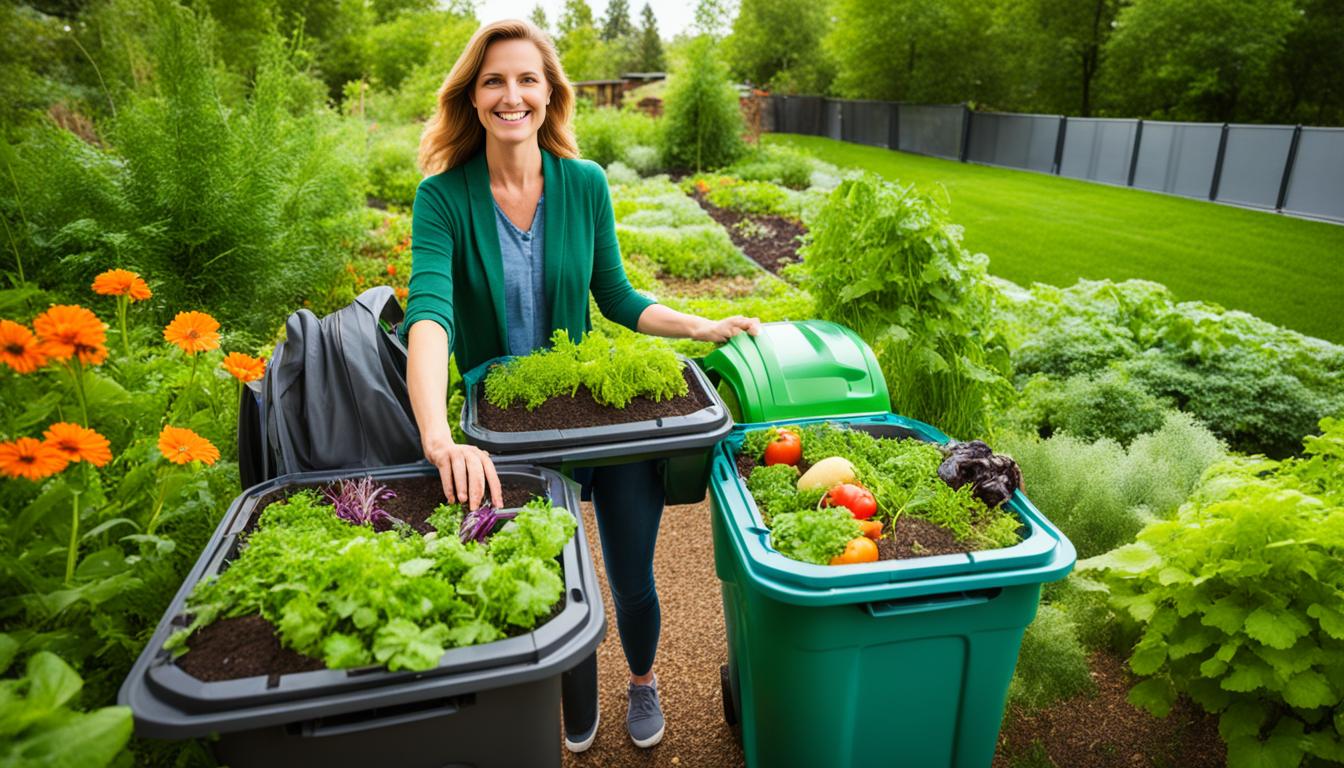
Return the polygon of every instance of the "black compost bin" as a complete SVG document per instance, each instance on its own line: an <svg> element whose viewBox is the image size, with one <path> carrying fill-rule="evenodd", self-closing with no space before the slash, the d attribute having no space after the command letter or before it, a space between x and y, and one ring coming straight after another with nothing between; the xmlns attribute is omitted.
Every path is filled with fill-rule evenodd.
<svg viewBox="0 0 1344 768"><path fill-rule="evenodd" d="M560 675L592 654L606 633L603 609L587 547L575 485L552 470L506 463L499 467L501 482L527 488L576 514L578 529L561 554L565 583L565 601L561 611L529 633L481 645L447 650L434 670L390 672L381 667L313 671L206 683L183 671L161 647L173 631L187 622L182 611L195 583L221 571L238 552L241 536L264 504L291 491L367 474L381 482L438 475L434 466L419 464L357 471L343 470L287 475L259 484L237 497L169 607L119 692L118 703L132 708L138 736L169 739L212 737L211 746L220 762L235 766L422 766L558 766L560 762Z"/></svg>

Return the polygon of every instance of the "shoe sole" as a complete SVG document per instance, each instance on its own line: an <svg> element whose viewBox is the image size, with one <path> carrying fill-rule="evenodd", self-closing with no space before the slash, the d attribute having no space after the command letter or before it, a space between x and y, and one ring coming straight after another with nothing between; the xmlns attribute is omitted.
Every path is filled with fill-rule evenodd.
<svg viewBox="0 0 1344 768"><path fill-rule="evenodd" d="M582 753L591 747L595 740L598 732L598 726L600 723L600 709L590 735L584 740L580 742L573 742L567 736L565 739L565 748L572 753ZM662 735L661 730L658 736L660 740Z"/></svg>
<svg viewBox="0 0 1344 768"><path fill-rule="evenodd" d="M637 747L644 748L648 748L656 745L661 742L665 731L665 726L657 730L659 731L647 739L643 740L636 739L631 736L633 742Z"/></svg>

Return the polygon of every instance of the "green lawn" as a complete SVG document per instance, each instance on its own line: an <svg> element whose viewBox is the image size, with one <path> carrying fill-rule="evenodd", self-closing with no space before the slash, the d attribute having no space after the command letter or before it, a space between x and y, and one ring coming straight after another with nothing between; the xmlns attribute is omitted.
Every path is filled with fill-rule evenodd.
<svg viewBox="0 0 1344 768"><path fill-rule="evenodd" d="M926 192L945 187L953 221L964 226L966 246L990 256L992 273L1025 285L1035 281L1067 286L1079 279L1146 279L1164 283L1181 300L1199 299L1246 311L1271 322L1339 343L1344 343L1344 226L1036 173L967 164L809 136L769 135L765 140L800 147L838 166L869 169L889 179L913 183Z"/></svg>

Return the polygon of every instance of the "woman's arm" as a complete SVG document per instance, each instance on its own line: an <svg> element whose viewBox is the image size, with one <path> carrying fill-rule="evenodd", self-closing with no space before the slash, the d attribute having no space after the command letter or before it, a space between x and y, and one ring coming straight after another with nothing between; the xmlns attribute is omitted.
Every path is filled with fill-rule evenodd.
<svg viewBox="0 0 1344 768"><path fill-rule="evenodd" d="M758 318L735 315L716 322L702 317L682 313L660 304L653 304L644 309L638 319L637 330L642 333L658 336L678 338L688 338L700 341L721 343L744 331L755 337L760 331L760 322Z"/></svg>

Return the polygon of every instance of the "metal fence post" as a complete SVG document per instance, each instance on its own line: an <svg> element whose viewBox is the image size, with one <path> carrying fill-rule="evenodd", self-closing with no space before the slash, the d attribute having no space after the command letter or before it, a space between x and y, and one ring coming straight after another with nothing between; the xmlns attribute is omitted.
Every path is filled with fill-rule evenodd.
<svg viewBox="0 0 1344 768"><path fill-rule="evenodd" d="M1276 203L1276 210L1281 211L1285 204L1292 172L1294 165L1302 131L1302 127L1299 123L1294 130Z"/></svg>
<svg viewBox="0 0 1344 768"><path fill-rule="evenodd" d="M1229 124L1224 123L1221 130L1219 146L1217 152L1213 176L1209 196L1209 200L1216 200L1219 187L1222 168L1224 160L1229 129Z"/></svg>
<svg viewBox="0 0 1344 768"><path fill-rule="evenodd" d="M969 145L971 125L973 113L967 104L963 102L963 117L962 130L960 140L959 157L959 161L964 163L967 161Z"/></svg>
<svg viewBox="0 0 1344 768"><path fill-rule="evenodd" d="M1127 186L1133 187L1139 155L1144 124L1144 120L1141 118L1136 121L1136 130L1127 180Z"/></svg>
<svg viewBox="0 0 1344 768"><path fill-rule="evenodd" d="M1060 116L1053 162L1052 171L1053 175L1059 175L1061 170L1062 160L1062 155L1065 141L1067 124L1067 116Z"/></svg>
<svg viewBox="0 0 1344 768"><path fill-rule="evenodd" d="M900 104L896 102L889 102L889 109L888 148L892 150L898 150L900 145L899 140L900 135L899 130Z"/></svg>

